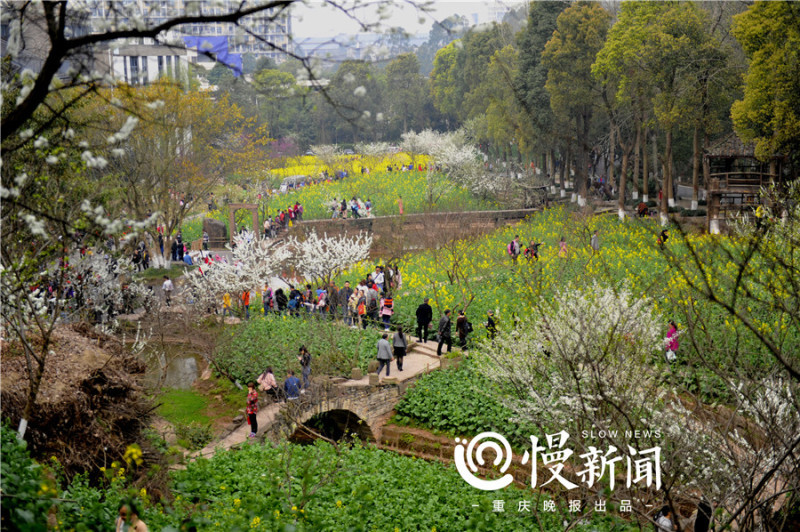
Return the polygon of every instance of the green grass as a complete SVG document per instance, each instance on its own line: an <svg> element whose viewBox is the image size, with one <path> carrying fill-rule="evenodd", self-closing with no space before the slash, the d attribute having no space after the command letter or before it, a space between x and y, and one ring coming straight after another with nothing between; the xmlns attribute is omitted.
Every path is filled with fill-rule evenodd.
<svg viewBox="0 0 800 532"><path fill-rule="evenodd" d="M166 389L159 399L162 404L158 407L157 412L170 423L188 425L193 423L204 424L208 424L211 420L205 413L209 403L208 398L195 390Z"/></svg>

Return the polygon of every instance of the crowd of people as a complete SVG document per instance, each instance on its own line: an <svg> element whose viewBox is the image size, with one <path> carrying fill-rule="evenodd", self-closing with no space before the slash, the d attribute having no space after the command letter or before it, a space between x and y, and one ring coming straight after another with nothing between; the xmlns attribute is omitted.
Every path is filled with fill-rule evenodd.
<svg viewBox="0 0 800 532"><path fill-rule="evenodd" d="M309 284L302 286L289 285L286 289L282 286L274 289L268 283L262 287L260 293L264 315L271 313L286 314L296 317L303 315L309 315L324 319L337 319L354 328L360 327L365 329L369 326L383 327L387 331L391 326L391 318L394 313L394 305L393 292L403 284L399 266L388 264L384 266L376 266L375 270L365 275L354 288L349 281L345 281L340 288L334 281L314 288ZM255 297L256 293L246 290L237 294L225 293L222 297L223 315L229 314L233 317L233 302L238 300L241 311L245 318L249 318L250 302Z"/></svg>
<svg viewBox="0 0 800 532"><path fill-rule="evenodd" d="M372 200L368 198L365 202L354 195L349 201L345 198L340 199L334 198L328 203L328 208L331 212L331 219L346 219L350 218L355 219L374 216Z"/></svg>

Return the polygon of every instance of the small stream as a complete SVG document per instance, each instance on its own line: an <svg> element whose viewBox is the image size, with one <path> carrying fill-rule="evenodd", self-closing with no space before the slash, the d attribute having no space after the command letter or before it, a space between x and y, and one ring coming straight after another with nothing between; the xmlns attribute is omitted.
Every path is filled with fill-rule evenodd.
<svg viewBox="0 0 800 532"><path fill-rule="evenodd" d="M162 356L152 350L144 356L148 367L144 383L149 387L159 386L163 388L189 389L207 367L208 363L201 354L197 353L191 345L181 344L167 345Z"/></svg>

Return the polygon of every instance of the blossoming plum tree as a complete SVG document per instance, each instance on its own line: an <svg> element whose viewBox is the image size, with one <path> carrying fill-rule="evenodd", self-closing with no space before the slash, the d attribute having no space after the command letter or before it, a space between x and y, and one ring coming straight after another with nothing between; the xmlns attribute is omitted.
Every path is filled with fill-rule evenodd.
<svg viewBox="0 0 800 532"><path fill-rule="evenodd" d="M293 237L289 240L288 245L293 251L292 264L306 278L327 286L331 279L346 268L367 258L373 241L372 235L361 233L355 236L329 237L325 233L322 238L315 232L311 232L304 241Z"/></svg>

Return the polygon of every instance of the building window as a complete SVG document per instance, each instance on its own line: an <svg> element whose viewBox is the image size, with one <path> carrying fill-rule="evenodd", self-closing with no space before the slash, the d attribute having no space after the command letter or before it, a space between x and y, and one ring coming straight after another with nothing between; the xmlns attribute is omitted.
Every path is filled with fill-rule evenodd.
<svg viewBox="0 0 800 532"><path fill-rule="evenodd" d="M142 77L142 83L145 84L149 83L148 62L149 57L143 56L140 58Z"/></svg>
<svg viewBox="0 0 800 532"><path fill-rule="evenodd" d="M157 64L159 78L163 73L164 67L164 57L162 56L158 56L157 59Z"/></svg>
<svg viewBox="0 0 800 532"><path fill-rule="evenodd" d="M130 83L133 85L139 85L139 80L138 76L139 74L139 67L138 56L130 56L130 75L131 79Z"/></svg>

